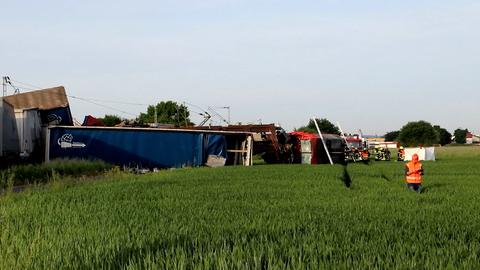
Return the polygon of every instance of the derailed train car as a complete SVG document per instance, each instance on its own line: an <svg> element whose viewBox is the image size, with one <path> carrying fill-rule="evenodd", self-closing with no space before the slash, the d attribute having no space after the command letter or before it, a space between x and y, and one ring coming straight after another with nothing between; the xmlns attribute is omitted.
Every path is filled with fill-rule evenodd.
<svg viewBox="0 0 480 270"><path fill-rule="evenodd" d="M295 163L310 164L326 164L330 162L328 158L327 152L321 140L317 134L314 134L302 132L293 132L289 135L294 138L295 138L293 146L293 154L295 157ZM329 154L333 163L340 164L345 164L345 147L346 145L344 141L340 136L333 134L323 134L323 138Z"/></svg>
<svg viewBox="0 0 480 270"><path fill-rule="evenodd" d="M329 163L328 156L318 135L304 132L295 132L287 133L284 129L273 124L249 124L247 125L211 126L206 126L194 127L194 129L201 130L243 131L253 133L253 140L254 150L253 154L261 156L267 164L284 163L324 164ZM324 139L329 153L334 163L344 163L345 159L344 151L345 147L344 141L340 136L333 134L324 134Z"/></svg>
<svg viewBox="0 0 480 270"><path fill-rule="evenodd" d="M196 130L219 131L249 132L253 134L253 144L254 148L253 155L257 155L262 157L266 163L270 164L287 163L294 163L292 152L292 145L295 143L289 139L296 139L290 136L284 129L273 124L249 124L245 125L237 124L239 125L217 126L204 126L190 127Z"/></svg>
<svg viewBox="0 0 480 270"><path fill-rule="evenodd" d="M8 156L9 160L13 160L17 162L21 160L27 161L40 162L44 155L45 128L50 125L74 125L70 111L68 99L64 87L60 86L2 97L0 112L2 120L0 120L2 142L0 148L0 153L2 157Z"/></svg>
<svg viewBox="0 0 480 270"><path fill-rule="evenodd" d="M209 166L240 165L248 166L252 164L252 134L247 132L208 131L177 129L98 127L79 127L57 126L47 128L46 139L46 152L45 157L46 161L57 158L97 159L121 166L149 168L167 168L191 166L193 167L205 165Z"/></svg>

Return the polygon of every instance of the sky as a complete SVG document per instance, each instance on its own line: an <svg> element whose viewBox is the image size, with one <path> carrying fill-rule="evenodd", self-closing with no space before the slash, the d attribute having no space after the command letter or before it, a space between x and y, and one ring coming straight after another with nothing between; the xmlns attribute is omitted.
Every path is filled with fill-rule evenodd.
<svg viewBox="0 0 480 270"><path fill-rule="evenodd" d="M295 1L253 0L88 1L9 1L1 0L0 71L2 76L8 75L23 93L30 88L64 85L70 96L72 115L81 122L87 114L99 117L109 113L131 118L146 110L146 105L168 99L189 104L193 120L198 123L202 118L198 113L211 107L227 119L227 110L219 107L230 106L231 122L254 123L276 123L289 130L305 125L311 117L325 118L340 123L345 132L354 132L360 128L364 134L381 135L388 131L397 130L410 121L424 120L447 128L450 132L460 127L480 133L480 2L464 0L343 1L339 0L299 0Z"/></svg>

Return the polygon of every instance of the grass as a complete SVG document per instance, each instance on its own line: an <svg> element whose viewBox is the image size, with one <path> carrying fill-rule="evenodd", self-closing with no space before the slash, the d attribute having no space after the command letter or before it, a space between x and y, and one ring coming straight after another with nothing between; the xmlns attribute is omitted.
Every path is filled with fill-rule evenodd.
<svg viewBox="0 0 480 270"><path fill-rule="evenodd" d="M94 176L102 174L112 169L113 166L102 161L74 160L76 159L57 159L48 163L40 164L34 164L14 166L0 171L0 189L6 188L10 185L21 185L37 183L45 183L56 177L75 177Z"/></svg>
<svg viewBox="0 0 480 270"><path fill-rule="evenodd" d="M105 180L70 186L29 191L24 193L0 198L0 269L146 269L334 269L480 269L480 148L461 148L437 149L438 162L424 162L426 174L424 181L426 192L420 195L406 190L403 181L403 162L373 162L369 165L358 163L349 165L347 170L351 183L348 189L345 184L345 172L342 166L275 165L247 167L204 168L171 170L143 176L123 174L110 175Z"/></svg>

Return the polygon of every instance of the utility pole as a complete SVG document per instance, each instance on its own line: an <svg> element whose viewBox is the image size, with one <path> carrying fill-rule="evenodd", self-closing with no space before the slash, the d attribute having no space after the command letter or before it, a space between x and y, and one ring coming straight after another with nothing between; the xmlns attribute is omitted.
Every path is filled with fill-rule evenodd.
<svg viewBox="0 0 480 270"><path fill-rule="evenodd" d="M339 122L337 120L337 125L341 133L341 136L345 143L348 148L350 149L349 145L348 147L348 142L342 129Z"/></svg>
<svg viewBox="0 0 480 270"><path fill-rule="evenodd" d="M216 108L223 109L227 109L227 124L230 125L231 123L231 118L230 120L231 114L231 107L229 106L224 106L222 107L214 107Z"/></svg>
<svg viewBox="0 0 480 270"><path fill-rule="evenodd" d="M3 76L2 79L3 92L3 96L6 96L7 94L7 85L10 85L14 90L14 94L19 94L20 92L19 88L15 87L11 82L11 80L9 76Z"/></svg>
<svg viewBox="0 0 480 270"><path fill-rule="evenodd" d="M187 116L187 108L185 102L183 102L183 109L182 107L184 114L185 127L189 126L188 125Z"/></svg>
<svg viewBox="0 0 480 270"><path fill-rule="evenodd" d="M326 152L328 158L331 165L333 165L333 162L328 149L327 147L324 139L318 124L315 117L312 118L312 119L315 124L316 128L322 142L324 148Z"/></svg>
<svg viewBox="0 0 480 270"><path fill-rule="evenodd" d="M230 106L229 106L224 107L228 110L228 123L230 126L231 122L230 115L231 111L230 110Z"/></svg>
<svg viewBox="0 0 480 270"><path fill-rule="evenodd" d="M7 82L9 79L9 77L7 76L3 76L2 79L3 95L4 96L8 95L7 94Z"/></svg>
<svg viewBox="0 0 480 270"><path fill-rule="evenodd" d="M155 127L158 127L157 111L157 107L155 104L154 107L154 121Z"/></svg>

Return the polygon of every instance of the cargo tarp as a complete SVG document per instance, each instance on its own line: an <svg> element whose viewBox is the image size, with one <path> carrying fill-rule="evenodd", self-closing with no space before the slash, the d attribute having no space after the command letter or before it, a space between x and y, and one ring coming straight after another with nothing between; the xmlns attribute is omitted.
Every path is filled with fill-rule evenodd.
<svg viewBox="0 0 480 270"><path fill-rule="evenodd" d="M111 163L119 165L164 168L203 165L206 161L207 152L217 155L223 155L226 151L225 139L223 135L175 131L141 130L98 128L74 128L56 127L50 129L49 159L62 158L99 159ZM208 139L205 145L205 135Z"/></svg>
<svg viewBox="0 0 480 270"><path fill-rule="evenodd" d="M433 147L428 147L426 148L425 149L425 160L436 160L435 153L435 148Z"/></svg>
<svg viewBox="0 0 480 270"><path fill-rule="evenodd" d="M86 115L88 116L85 116L84 121L83 120L82 126L105 126L105 125L101 120L94 117L90 115Z"/></svg>
<svg viewBox="0 0 480 270"><path fill-rule="evenodd" d="M41 113L42 122L46 124L53 125L65 125L72 126L73 122L71 114L69 107L58 107L60 108L56 108L47 110L42 110Z"/></svg>
<svg viewBox="0 0 480 270"><path fill-rule="evenodd" d="M414 148L405 148L405 160L408 161L412 159L413 154L417 154L419 156L419 160L435 160L435 148L433 147L418 147Z"/></svg>
<svg viewBox="0 0 480 270"><path fill-rule="evenodd" d="M205 140L204 142L205 152L205 158L208 158L209 155L211 155L220 157L227 158L227 147L226 149L227 142L225 137L220 135L212 134L205 134L204 136Z"/></svg>

